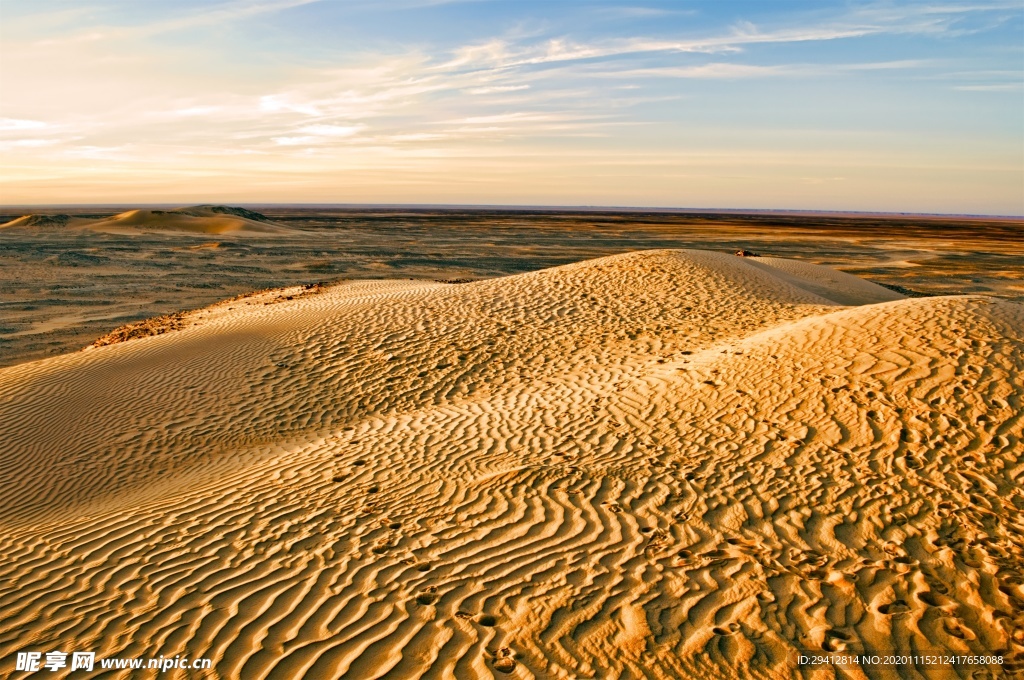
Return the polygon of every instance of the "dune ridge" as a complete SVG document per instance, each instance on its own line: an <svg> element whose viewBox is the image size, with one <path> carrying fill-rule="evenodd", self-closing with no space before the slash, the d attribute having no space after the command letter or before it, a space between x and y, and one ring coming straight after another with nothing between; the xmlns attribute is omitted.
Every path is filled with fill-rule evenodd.
<svg viewBox="0 0 1024 680"><path fill-rule="evenodd" d="M350 281L309 296L238 299L197 314L187 328L0 370L0 659L26 648L77 647L110 656L212 657L215 677L789 678L800 650L1003 652L1004 672L1024 668L1024 495L1021 484L1024 308L980 296L912 298L819 266L698 251L645 251L498 279L456 285L407 281ZM875 668L869 677L916 677L913 672Z"/></svg>

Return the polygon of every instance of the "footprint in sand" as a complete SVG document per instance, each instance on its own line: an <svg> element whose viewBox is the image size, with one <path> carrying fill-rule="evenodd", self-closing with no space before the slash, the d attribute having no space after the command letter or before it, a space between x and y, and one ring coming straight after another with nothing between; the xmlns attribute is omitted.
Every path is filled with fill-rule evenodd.
<svg viewBox="0 0 1024 680"><path fill-rule="evenodd" d="M688 550L681 550L676 554L676 558L680 564L680 566L687 565L693 562L694 558L693 553Z"/></svg>
<svg viewBox="0 0 1024 680"><path fill-rule="evenodd" d="M852 638L849 634L838 630L827 630L825 634L824 640L821 646L823 650L833 652L842 651L848 648L848 643Z"/></svg>
<svg viewBox="0 0 1024 680"><path fill-rule="evenodd" d="M891 603L885 604L878 607L878 611L883 615L890 616L895 616L909 612L910 608L904 600L898 599Z"/></svg>
<svg viewBox="0 0 1024 680"><path fill-rule="evenodd" d="M503 673L510 673L516 668L516 662L512 656L511 648L505 647L499 649L496 655L496 658L493 664L495 669Z"/></svg>
<svg viewBox="0 0 1024 680"><path fill-rule="evenodd" d="M960 620L956 618L949 618L943 620L943 630L950 636L963 640L971 640L975 639L975 635L969 629L965 628Z"/></svg>
<svg viewBox="0 0 1024 680"><path fill-rule="evenodd" d="M922 592L917 595L917 598L922 602L931 607L941 607L949 602L946 599L934 592Z"/></svg>
<svg viewBox="0 0 1024 680"><path fill-rule="evenodd" d="M713 627L713 633L720 636L730 636L740 632L740 625L735 622L731 622L723 627Z"/></svg>
<svg viewBox="0 0 1024 680"><path fill-rule="evenodd" d="M424 589L425 590L416 596L416 600L419 604L426 605L431 605L437 602L439 598L436 586L429 586Z"/></svg>

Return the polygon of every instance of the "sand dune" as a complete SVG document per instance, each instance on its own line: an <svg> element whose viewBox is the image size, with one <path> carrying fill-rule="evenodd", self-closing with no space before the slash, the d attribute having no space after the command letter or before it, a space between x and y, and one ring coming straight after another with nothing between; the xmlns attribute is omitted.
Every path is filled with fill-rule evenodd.
<svg viewBox="0 0 1024 680"><path fill-rule="evenodd" d="M129 234L141 232L157 232L162 231L201 234L236 234L257 233L262 234L287 233L293 230L273 222L259 213L245 209L222 206L196 206L171 210L132 210L109 217L97 219L64 215L27 215L0 225L0 229L23 229L60 228L68 230Z"/></svg>
<svg viewBox="0 0 1024 680"><path fill-rule="evenodd" d="M87 222L81 218L65 214L30 214L15 219L0 225L0 229L9 228L14 229L23 228L65 228L71 226L76 226Z"/></svg>
<svg viewBox="0 0 1024 680"><path fill-rule="evenodd" d="M646 251L469 284L358 280L304 295L301 289L264 293L192 313L178 330L0 370L0 659L25 649L78 648L109 656L211 657L216 678L681 678L793 678L800 650L1003 652L1007 671L1024 668L1024 498L1023 488L1024 307L980 296L910 298L830 269L771 258L743 258L701 251ZM851 669L849 677L922 677L915 670Z"/></svg>

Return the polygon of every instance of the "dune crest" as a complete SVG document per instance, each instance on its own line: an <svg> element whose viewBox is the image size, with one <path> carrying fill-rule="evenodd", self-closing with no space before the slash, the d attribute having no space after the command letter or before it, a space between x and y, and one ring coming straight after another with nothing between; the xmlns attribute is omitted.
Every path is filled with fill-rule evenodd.
<svg viewBox="0 0 1024 680"><path fill-rule="evenodd" d="M1010 670L1024 665L1024 498L1020 460L1024 423L1024 307L980 296L912 298L822 267L700 251L646 251L461 285L407 281L351 281L305 296L241 299L202 313L178 330L0 370L0 657L31 647L87 646L105 656L213 657L216 677L790 678L801 650L1003 652Z"/></svg>

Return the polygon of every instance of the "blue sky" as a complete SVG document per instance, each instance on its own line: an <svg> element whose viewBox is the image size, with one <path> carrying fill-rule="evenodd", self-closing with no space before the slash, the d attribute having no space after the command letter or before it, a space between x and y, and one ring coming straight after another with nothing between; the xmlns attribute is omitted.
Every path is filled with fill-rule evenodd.
<svg viewBox="0 0 1024 680"><path fill-rule="evenodd" d="M526 204L761 208L1024 214L1024 2L947 2L559 2L274 0L190 2L0 0L0 203L287 202Z"/></svg>

